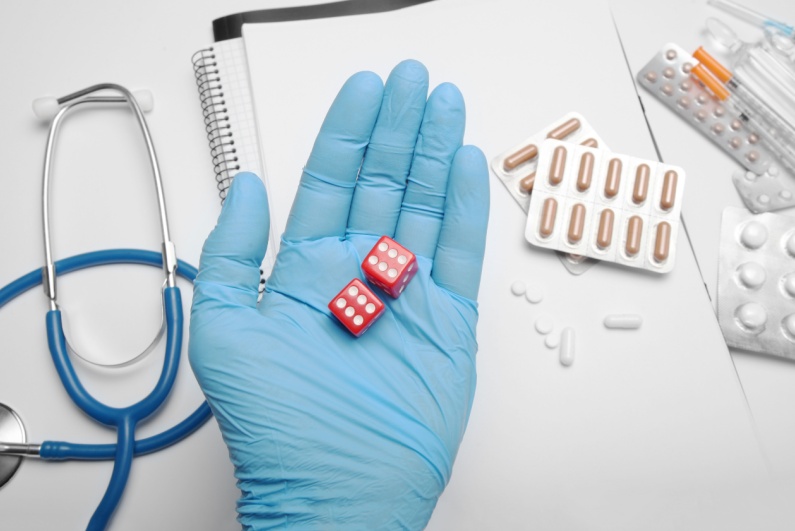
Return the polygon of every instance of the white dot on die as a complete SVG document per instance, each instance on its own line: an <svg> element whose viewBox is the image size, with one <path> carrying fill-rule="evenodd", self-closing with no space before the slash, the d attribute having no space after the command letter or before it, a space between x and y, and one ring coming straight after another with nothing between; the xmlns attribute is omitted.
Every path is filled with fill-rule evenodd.
<svg viewBox="0 0 795 531"><path fill-rule="evenodd" d="M402 293L404 290L406 286L404 285L400 287L399 292L400 293Z"/></svg>
<svg viewBox="0 0 795 531"><path fill-rule="evenodd" d="M404 283L406 283L409 279L409 277L408 276L404 276L403 280L401 281Z"/></svg>
<svg viewBox="0 0 795 531"><path fill-rule="evenodd" d="M381 271L386 271L388 266L387 266L386 262L380 262L378 265L378 269Z"/></svg>
<svg viewBox="0 0 795 531"><path fill-rule="evenodd" d="M365 307L365 311L369 314L370 314L374 313L375 309L375 305L372 303L368 303Z"/></svg>
<svg viewBox="0 0 795 531"><path fill-rule="evenodd" d="M378 262L378 258L376 256L372 255L368 258L368 262L372 265L374 265Z"/></svg>
<svg viewBox="0 0 795 531"><path fill-rule="evenodd" d="M397 255L397 250L392 248L390 249L389 249L388 253L387 253L390 258L395 258Z"/></svg>
<svg viewBox="0 0 795 531"><path fill-rule="evenodd" d="M349 317L353 316L355 312L353 308L353 307L350 306L345 309L345 315Z"/></svg>
<svg viewBox="0 0 795 531"><path fill-rule="evenodd" d="M348 294L351 296L356 296L358 293L358 288L355 286L351 286L348 290Z"/></svg>
<svg viewBox="0 0 795 531"><path fill-rule="evenodd" d="M360 315L356 315L353 319L353 323L358 326L362 324L363 322L363 317Z"/></svg>
<svg viewBox="0 0 795 531"><path fill-rule="evenodd" d="M388 246L385 242L381 242L378 246L379 251L383 252L387 251L388 247Z"/></svg>
<svg viewBox="0 0 795 531"><path fill-rule="evenodd" d="M366 296L362 294L357 297L357 303L361 305L365 304L367 300L367 298Z"/></svg>
<svg viewBox="0 0 795 531"><path fill-rule="evenodd" d="M408 269L406 270L410 272L413 269L414 265L415 264L411 264L408 268Z"/></svg>
<svg viewBox="0 0 795 531"><path fill-rule="evenodd" d="M397 259L399 264L403 265L403 264L407 263L408 258L404 255L400 255Z"/></svg>
<svg viewBox="0 0 795 531"><path fill-rule="evenodd" d="M346 300L343 298L338 298L336 302L336 306L339 308L344 308L347 304Z"/></svg>
<svg viewBox="0 0 795 531"><path fill-rule="evenodd" d="M387 273L390 278L395 278L397 275L397 270L393 268L390 268Z"/></svg>

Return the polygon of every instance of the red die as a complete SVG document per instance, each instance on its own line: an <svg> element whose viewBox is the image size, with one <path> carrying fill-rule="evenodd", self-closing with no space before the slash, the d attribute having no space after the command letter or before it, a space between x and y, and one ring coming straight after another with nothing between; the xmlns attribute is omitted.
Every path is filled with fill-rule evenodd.
<svg viewBox="0 0 795 531"><path fill-rule="evenodd" d="M398 298L411 278L415 275L418 269L415 255L387 236L382 236L365 258L361 267L368 280L385 291L393 298Z"/></svg>
<svg viewBox="0 0 795 531"><path fill-rule="evenodd" d="M362 334L381 316L385 308L383 302L377 298L369 288L358 279L354 279L333 298L328 307L331 311L351 333L358 337Z"/></svg>

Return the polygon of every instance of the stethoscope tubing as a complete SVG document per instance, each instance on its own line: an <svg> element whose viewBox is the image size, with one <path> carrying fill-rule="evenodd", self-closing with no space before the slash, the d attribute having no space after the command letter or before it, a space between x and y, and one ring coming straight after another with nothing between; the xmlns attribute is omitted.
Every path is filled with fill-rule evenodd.
<svg viewBox="0 0 795 531"><path fill-rule="evenodd" d="M112 249L86 253L59 260L55 264L59 275L97 266L120 264L132 264L162 267L162 254L153 251L133 249ZM203 402L193 413L171 428L156 435L135 441L134 453L136 457L159 451L180 441L194 432L213 416L207 402ZM115 458L117 444L85 444L60 441L45 441L41 444L40 457L49 460L111 460ZM0 308L20 295L42 283L41 270L35 270L13 281L0 290ZM192 282L197 274L196 268L182 260L178 260L177 275Z"/></svg>

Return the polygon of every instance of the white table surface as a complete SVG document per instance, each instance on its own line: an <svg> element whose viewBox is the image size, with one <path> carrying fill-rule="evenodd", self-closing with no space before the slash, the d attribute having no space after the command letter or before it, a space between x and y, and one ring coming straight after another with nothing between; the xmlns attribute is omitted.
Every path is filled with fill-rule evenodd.
<svg viewBox="0 0 795 531"><path fill-rule="evenodd" d="M762 357L726 351L692 254L680 245L677 270L666 278L628 277L623 269L601 265L577 279L565 272L556 257L525 245L523 214L496 179L492 179L492 213L481 300L479 391L452 481L431 522L432 529L705 529L785 528L795 517L786 496L795 493L794 423L789 412L794 365ZM193 2L188 12L172 4L148 0L132 4L29 2L6 7L0 25L6 67L0 144L5 168L0 199L0 285L41 265L40 178L46 128L31 117L30 100L43 94L60 95L96 82L109 81L154 91L155 111L148 116L163 171L173 237L180 257L194 264L219 211L190 62L191 54L211 41L210 20L229 13L287 4L283 2ZM76 112L64 129L53 183L55 257L111 247L159 248L156 208L145 153L134 125L124 111ZM568 110L582 111L614 150L649 157L655 156L627 71L612 60L595 93L574 86L534 89L539 73L523 70L518 86L495 82L490 93L460 82L469 105L468 141L480 145L489 158ZM238 494L219 432L212 422L175 448L138 460L112 529L236 529L234 501ZM37 289L0 311L0 401L15 407L25 420L30 440L112 441L112 433L88 421L66 398L49 360L44 330L45 298ZM158 271L118 267L71 275L58 283L72 341L87 352L131 352L144 347L158 326ZM29 461L0 493L1 529L83 528L104 490L111 471L108 463L48 463ZM561 56L599 61L597 50L619 52L617 40L590 44L573 31L566 40L553 40L564 29L613 24L603 8L584 3L579 10L564 6L535 6L529 19L533 44L555 41ZM88 388L113 405L129 404L153 385L163 355L155 353L139 364L113 372L78 366ZM566 370L529 327L541 312L578 328L578 360ZM156 418L139 430L144 437L168 427L198 406L202 396L185 362L171 398ZM623 335L603 330L598 323L606 312L641 312L646 319L642 332ZM684 30L673 20L659 23L663 41L652 33L636 36L641 60ZM509 284L519 278L543 284L547 298L538 308L510 295ZM556 62L548 50L534 47L544 71L583 65ZM516 113L508 117L490 102L513 103ZM645 21L654 4L629 18ZM188 311L190 286L182 283ZM495 68L508 58L495 57Z"/></svg>

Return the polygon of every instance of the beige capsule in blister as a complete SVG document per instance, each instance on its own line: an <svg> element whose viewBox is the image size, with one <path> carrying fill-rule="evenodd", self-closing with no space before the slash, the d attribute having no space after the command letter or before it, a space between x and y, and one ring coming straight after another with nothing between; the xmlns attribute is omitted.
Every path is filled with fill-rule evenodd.
<svg viewBox="0 0 795 531"><path fill-rule="evenodd" d="M526 237L534 245L663 273L670 271L674 264L676 240L684 181L684 173L681 168L582 146L575 146L548 139L540 147L536 186L530 206ZM556 206L554 228L547 222L539 233L538 224L552 215L543 213L550 198Z"/></svg>

